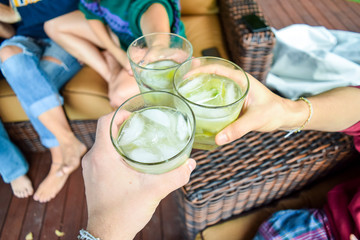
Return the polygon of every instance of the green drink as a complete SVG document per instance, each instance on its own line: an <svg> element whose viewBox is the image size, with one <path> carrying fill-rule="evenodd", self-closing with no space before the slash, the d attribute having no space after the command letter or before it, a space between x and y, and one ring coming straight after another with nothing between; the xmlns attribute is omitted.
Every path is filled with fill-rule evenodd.
<svg viewBox="0 0 360 240"><path fill-rule="evenodd" d="M155 90L173 92L173 76L175 71L178 66L187 60L191 59L193 51L191 43L186 39L179 35L171 33L151 33L138 38L131 43L127 51L128 58L137 83L141 92L151 91Z"/></svg>
<svg viewBox="0 0 360 240"><path fill-rule="evenodd" d="M172 92L174 72L179 65L177 62L170 60L162 60L150 63L143 67L148 70L142 70L138 76L141 80L141 85L139 85L140 91L143 92L150 91L154 89L161 90L167 90Z"/></svg>
<svg viewBox="0 0 360 240"><path fill-rule="evenodd" d="M175 73L174 80L174 84L176 92L187 101L194 112L196 119L196 126L194 148L209 150L216 148L215 137L218 132L237 119L241 110L245 97L248 91L248 80L245 73L238 67L234 64L224 59L212 57L204 57L200 58L195 58L182 64ZM225 72L222 75L221 70L226 70L229 68L235 74L240 75L244 75L244 82L240 84L229 78Z"/></svg>
<svg viewBox="0 0 360 240"><path fill-rule="evenodd" d="M175 168L183 164L189 157L194 139L195 121L193 114L189 106L177 96L170 93L153 91L134 96L128 100L116 111L111 124L111 139L116 149L124 159L126 163L136 170L141 172L153 174L159 174L170 171ZM173 98L171 103L158 103L151 105L147 100L150 95L154 95L158 99L162 97Z"/></svg>

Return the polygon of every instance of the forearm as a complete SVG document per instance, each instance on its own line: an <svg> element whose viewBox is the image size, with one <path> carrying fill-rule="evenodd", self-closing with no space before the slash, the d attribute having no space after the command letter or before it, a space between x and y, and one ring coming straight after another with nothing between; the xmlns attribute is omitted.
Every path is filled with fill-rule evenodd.
<svg viewBox="0 0 360 240"><path fill-rule="evenodd" d="M1 3L0 4L0 21L6 23L14 23L20 21L21 18L20 17L18 13L14 11L14 9L9 6L5 5Z"/></svg>
<svg viewBox="0 0 360 240"><path fill-rule="evenodd" d="M313 114L311 120L305 125L304 129L307 130L332 131L340 131L345 129L360 121L360 89L353 87L340 87L309 98L313 108ZM285 107L288 113L285 118L282 129L294 129L300 127L305 122L309 115L309 106L303 101L295 101L285 100Z"/></svg>
<svg viewBox="0 0 360 240"><path fill-rule="evenodd" d="M155 32L170 32L170 27L169 18L166 10L163 5L158 3L153 3L142 16L140 20L140 24L143 35Z"/></svg>

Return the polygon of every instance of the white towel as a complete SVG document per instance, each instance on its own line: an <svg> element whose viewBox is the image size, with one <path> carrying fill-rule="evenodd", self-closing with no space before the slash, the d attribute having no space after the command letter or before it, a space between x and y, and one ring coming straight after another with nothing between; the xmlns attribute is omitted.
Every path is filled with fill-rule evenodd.
<svg viewBox="0 0 360 240"><path fill-rule="evenodd" d="M338 30L329 30L324 27L318 26L315 27L303 24L295 24L277 31L273 29L276 36L277 43L274 49L274 57L271 69L266 80L266 85L271 88L276 90L285 97L293 99L302 96L309 96L317 94L336 87L354 85L360 85L360 33L349 32Z"/></svg>

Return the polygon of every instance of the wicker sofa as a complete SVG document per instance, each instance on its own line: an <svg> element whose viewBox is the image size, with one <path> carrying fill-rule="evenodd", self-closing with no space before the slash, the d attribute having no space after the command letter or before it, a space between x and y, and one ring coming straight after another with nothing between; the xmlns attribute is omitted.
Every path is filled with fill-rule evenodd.
<svg viewBox="0 0 360 240"><path fill-rule="evenodd" d="M262 12L257 7L256 3L252 1L230 1L226 0L222 1L218 5L216 0L181 0L181 7L182 19L185 25L187 37L193 45L194 51L194 56L201 56L201 51L207 48L216 47L223 58L229 58L228 49L244 57L234 59L240 66L246 64L245 70L251 73L260 79L264 78L271 62L271 50L274 44L274 36L270 31L263 35L255 36L255 39L249 40L248 34L244 34L244 27L231 29L236 26L240 16L238 11L233 7L238 6L249 6L243 11ZM107 85L103 79L93 70L86 66L74 77L68 82L62 90L62 94L65 100L64 108L73 130L79 139L89 147L93 144L96 122L99 117L112 111L107 96ZM40 143L37 135L29 122L27 117L13 92L5 80L0 78L0 116L12 140L24 151L44 151L46 150ZM251 44L252 40L259 45L260 42L262 51L253 50L255 45ZM231 31L223 31L228 28ZM250 45L249 49L246 45Z"/></svg>

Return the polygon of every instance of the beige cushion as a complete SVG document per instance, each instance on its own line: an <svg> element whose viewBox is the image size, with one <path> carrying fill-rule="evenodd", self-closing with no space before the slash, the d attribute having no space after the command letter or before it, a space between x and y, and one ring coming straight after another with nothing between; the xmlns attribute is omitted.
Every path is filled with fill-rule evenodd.
<svg viewBox="0 0 360 240"><path fill-rule="evenodd" d="M92 69L86 66L72 79L65 86L62 92L64 98L65 104L64 106L66 113L71 120L78 120L97 119L101 116L113 111L109 103L109 100L107 96L107 83Z"/></svg>
<svg viewBox="0 0 360 240"><path fill-rule="evenodd" d="M184 15L190 15L207 14L211 14L218 13L218 7L216 1L217 0L181 0L180 2L181 10L181 14Z"/></svg>
<svg viewBox="0 0 360 240"><path fill-rule="evenodd" d="M26 121L28 120L27 116L23 110L15 94L12 90L11 88L5 80L6 79L0 79L0 118L1 118L3 122L9 122Z"/></svg>
<svg viewBox="0 0 360 240"><path fill-rule="evenodd" d="M201 51L206 48L217 47L221 56L222 57L228 59L228 56L225 49L225 44L221 27L218 15L199 15L197 16L186 16L182 17L182 21L184 22L186 33L188 40L192 43L194 52L193 55L197 57L201 56Z"/></svg>

